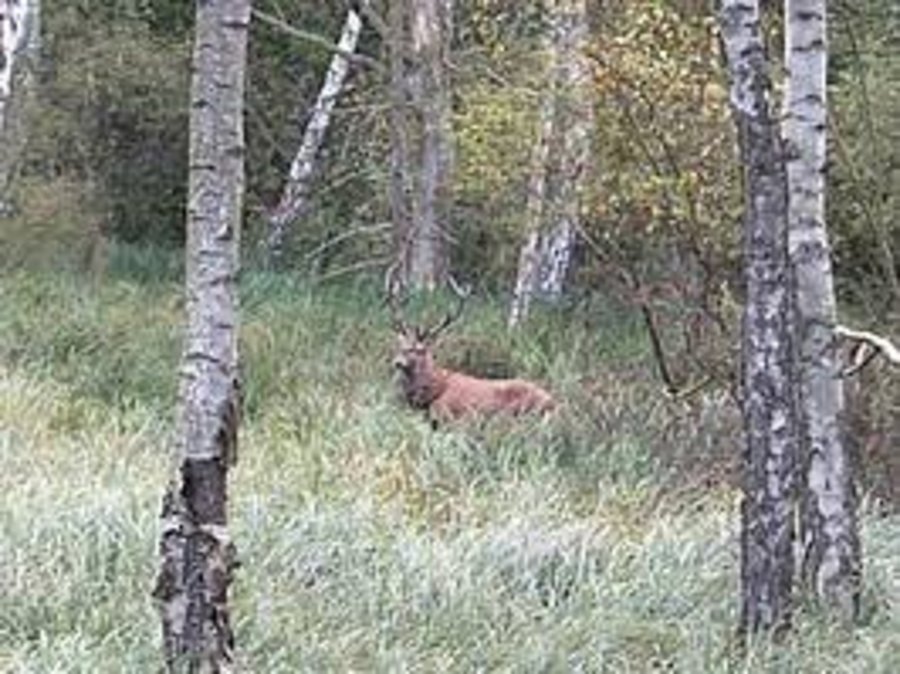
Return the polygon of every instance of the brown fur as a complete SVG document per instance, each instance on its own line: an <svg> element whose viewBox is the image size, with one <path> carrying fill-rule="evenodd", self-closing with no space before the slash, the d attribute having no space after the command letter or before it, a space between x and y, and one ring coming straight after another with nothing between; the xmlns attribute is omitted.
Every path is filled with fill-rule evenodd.
<svg viewBox="0 0 900 674"><path fill-rule="evenodd" d="M479 378L439 367L434 364L431 345L420 337L401 334L394 365L400 373L402 391L407 402L414 408L426 410L433 421L450 421L470 415L491 415L495 414L518 415L532 413L545 413L555 409L556 403L551 395L537 384L522 379L493 380Z"/></svg>

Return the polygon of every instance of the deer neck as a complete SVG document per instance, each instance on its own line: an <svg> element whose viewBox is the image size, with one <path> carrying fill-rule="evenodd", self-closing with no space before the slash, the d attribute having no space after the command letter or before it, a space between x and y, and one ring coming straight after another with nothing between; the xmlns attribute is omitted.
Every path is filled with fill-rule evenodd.
<svg viewBox="0 0 900 674"><path fill-rule="evenodd" d="M449 372L441 368L433 367L404 382L404 393L409 403L415 408L426 409L438 398L443 394L447 386Z"/></svg>

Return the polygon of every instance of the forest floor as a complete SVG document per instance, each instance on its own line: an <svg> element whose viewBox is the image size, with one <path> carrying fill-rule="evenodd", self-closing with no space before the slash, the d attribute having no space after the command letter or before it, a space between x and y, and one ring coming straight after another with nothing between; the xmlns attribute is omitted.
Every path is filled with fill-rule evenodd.
<svg viewBox="0 0 900 674"><path fill-rule="evenodd" d="M799 608L794 633L781 646L759 641L743 652L734 642L738 603L738 494L732 474L741 445L737 415L726 394L709 390L680 402L662 396L645 336L626 310L598 302L584 316L539 316L519 335L506 334L500 305L476 301L441 351L442 357L477 370L536 378L565 402L557 419L465 425L436 431L399 403L389 367L393 336L373 291L366 286L312 289L292 279L250 274L242 281L242 345L246 414L232 486L231 523L241 562L234 587L233 613L241 672L810 672L900 673L900 515L882 515L864 498L865 594L862 624L852 630L823 621L812 611ZM182 311L178 284L118 274L97 283L62 275L14 273L0 279L0 672L156 672L160 661L158 618L150 594L155 575L159 505L169 470Z"/></svg>

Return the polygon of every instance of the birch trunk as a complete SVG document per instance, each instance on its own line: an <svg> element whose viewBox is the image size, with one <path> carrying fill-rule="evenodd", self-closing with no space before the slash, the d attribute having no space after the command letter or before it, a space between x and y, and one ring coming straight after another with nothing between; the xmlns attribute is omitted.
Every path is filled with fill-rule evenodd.
<svg viewBox="0 0 900 674"><path fill-rule="evenodd" d="M789 249L796 285L796 325L799 341L801 443L805 477L801 520L803 551L802 572L804 583L816 597L846 620L852 620L858 609L861 571L860 543L857 529L852 469L842 438L844 395L835 335L836 311L829 243L825 223L826 101L826 0L786 0L785 61L788 73L785 94L784 134L788 151L787 171L789 190Z"/></svg>
<svg viewBox="0 0 900 674"><path fill-rule="evenodd" d="M517 276L508 321L509 328L514 328L527 317L532 299L536 291L541 267L543 222L551 144L554 137L556 102L555 79L556 65L556 52L552 44L552 36L545 37L545 53L548 60L547 81L542 93L539 112L537 141L534 147L526 201L526 239L521 248Z"/></svg>
<svg viewBox="0 0 900 674"><path fill-rule="evenodd" d="M525 223L526 237L520 252L517 276L508 323L513 328L526 317L533 297L537 295L550 301L558 300L562 293L571 262L582 207L590 156L590 138L593 122L590 82L590 67L586 53L589 32L586 0L546 0L545 7L550 19L550 26L544 38L544 48L548 61L547 82L541 99L538 139L533 156Z"/></svg>
<svg viewBox="0 0 900 674"><path fill-rule="evenodd" d="M413 88L416 108L421 120L421 139L419 180L413 204L413 231L409 243L409 284L416 288L432 290L443 281L448 268L446 237L442 223L447 217L447 195L449 188L450 152L450 104L445 71L446 46L449 42L449 3L445 0L414 0L411 27L414 60L417 65Z"/></svg>
<svg viewBox="0 0 900 674"><path fill-rule="evenodd" d="M743 458L743 499L741 509L741 628L745 633L769 629L779 631L790 626L792 599L794 517L793 498L796 467L796 407L792 367L793 358L791 342L792 298L787 243L787 203L786 182L777 122L770 109L766 61L760 32L758 0L723 0L721 12L721 28L731 81L730 100L738 131L745 186L744 241L744 272L747 296L743 319L742 356L742 388L745 443Z"/></svg>
<svg viewBox="0 0 900 674"><path fill-rule="evenodd" d="M278 265L283 257L285 239L289 225L302 215L307 203L316 166L315 161L329 124L334 105L341 92L349 70L350 62L346 55L355 53L362 24L359 14L352 7L347 14L338 44L338 50L332 59L321 90L313 107L299 148L290 168L288 178L278 205L269 217L269 230L267 238L267 255L270 266Z"/></svg>
<svg viewBox="0 0 900 674"><path fill-rule="evenodd" d="M591 98L590 66L586 52L589 34L586 0L557 0L558 66L558 110L559 154L556 179L557 188L552 191L553 199L550 212L550 226L542 245L539 293L547 300L556 301L561 297L571 263L578 223L581 218L588 164L590 159L590 136L593 124L593 109Z"/></svg>
<svg viewBox="0 0 900 674"><path fill-rule="evenodd" d="M33 93L36 67L38 62L40 49L40 0L0 0L0 91L0 163L0 213L10 211L9 192L26 139L25 118L29 99Z"/></svg>
<svg viewBox="0 0 900 674"><path fill-rule="evenodd" d="M13 74L18 56L27 36L25 19L29 13L30 3L13 0L0 0L0 51L2 51L2 62L0 62L0 127L5 127L12 93Z"/></svg>
<svg viewBox="0 0 900 674"><path fill-rule="evenodd" d="M187 329L181 366L180 405L177 445L180 468L163 498L160 568L154 593L160 609L165 657L169 671L223 672L232 670L234 644L227 597L235 566L235 550L227 529L227 473L236 460L240 399L238 378L236 281L244 184L243 98L250 0L218 0L197 3L192 86L186 286Z"/></svg>

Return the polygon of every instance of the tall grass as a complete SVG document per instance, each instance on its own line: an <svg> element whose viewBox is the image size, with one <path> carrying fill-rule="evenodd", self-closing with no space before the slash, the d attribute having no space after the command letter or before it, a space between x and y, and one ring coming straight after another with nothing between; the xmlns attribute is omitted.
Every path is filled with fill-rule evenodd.
<svg viewBox="0 0 900 674"><path fill-rule="evenodd" d="M553 422L489 423L437 431L397 402L387 365L393 338L371 288L312 288L291 277L255 274L242 281L242 347L247 408L231 501L232 526L243 563L233 590L240 666L252 672L900 672L900 520L865 516L866 623L852 632L823 622L812 612L800 614L796 632L784 646L758 643L742 654L732 643L737 598L736 491L717 469L738 451L734 412L723 397L710 394L700 404L674 403L660 398L640 330L615 306L602 306L588 324L553 315L538 316L525 333L509 336L497 305L474 302L467 319L445 344L441 358L482 371L509 372L539 378L566 400L566 412ZM158 502L172 462L169 453L182 313L177 284L144 273L95 284L68 277L19 273L0 278L0 672L150 672L159 666L158 621L149 594L155 577Z"/></svg>

